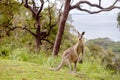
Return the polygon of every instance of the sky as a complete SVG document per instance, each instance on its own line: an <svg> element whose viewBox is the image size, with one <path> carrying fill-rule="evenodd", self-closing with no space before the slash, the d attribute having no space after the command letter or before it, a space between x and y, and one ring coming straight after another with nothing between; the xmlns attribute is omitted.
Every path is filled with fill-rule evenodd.
<svg viewBox="0 0 120 80"><path fill-rule="evenodd" d="M83 12L77 11L79 10L74 10L69 13L72 15L72 21L73 19L72 25L74 25L77 30L81 32L84 31L86 32L85 37L87 39L103 38L107 37L114 41L120 41L120 31L118 27L117 29L117 16L120 11L120 10L117 9L113 10L109 12L104 12L97 14L87 14ZM103 7L104 5L106 6L110 4L110 2L106 4L104 3ZM90 0L94 2L95 1L97 0Z"/></svg>

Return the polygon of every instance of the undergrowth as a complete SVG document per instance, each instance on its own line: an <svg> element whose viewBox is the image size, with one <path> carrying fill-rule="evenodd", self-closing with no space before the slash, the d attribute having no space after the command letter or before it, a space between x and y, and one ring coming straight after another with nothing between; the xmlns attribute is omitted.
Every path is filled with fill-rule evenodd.
<svg viewBox="0 0 120 80"><path fill-rule="evenodd" d="M18 48L16 49L10 52L12 53L10 54L5 57L6 56L2 57L1 55L1 59L8 59L18 61L23 61L33 63L35 63L45 68L57 67L61 60L61 56L52 57L50 52L42 51L42 50L38 53L31 52L26 48ZM96 62L94 61L93 63L90 59L89 61L90 58L85 58L84 62L82 64L78 64L77 67L77 71L81 74L86 75L87 78L94 80L118 80L120 79L120 75L119 71L117 74L114 70L107 69L96 61ZM69 74L69 70L68 66L64 66L60 71L64 70L68 72Z"/></svg>

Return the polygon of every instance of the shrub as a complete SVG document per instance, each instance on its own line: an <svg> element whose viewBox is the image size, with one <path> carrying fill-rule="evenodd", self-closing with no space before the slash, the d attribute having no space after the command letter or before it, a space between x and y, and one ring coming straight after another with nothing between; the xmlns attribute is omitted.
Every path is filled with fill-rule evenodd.
<svg viewBox="0 0 120 80"><path fill-rule="evenodd" d="M14 50L13 50L11 55L9 57L10 59L14 60L27 61L29 57L28 50L27 48L18 48Z"/></svg>
<svg viewBox="0 0 120 80"><path fill-rule="evenodd" d="M0 55L1 57L5 57L9 56L9 55L11 52L11 47L8 45L2 45L4 46L0 46L1 47L0 50Z"/></svg>

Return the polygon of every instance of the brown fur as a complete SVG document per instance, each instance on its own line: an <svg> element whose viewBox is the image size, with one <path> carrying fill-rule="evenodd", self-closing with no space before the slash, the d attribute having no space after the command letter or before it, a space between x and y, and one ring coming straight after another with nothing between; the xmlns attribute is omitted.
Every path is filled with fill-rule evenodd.
<svg viewBox="0 0 120 80"><path fill-rule="evenodd" d="M83 33L81 35L78 31L78 39L79 39L77 43L73 46L64 51L62 56L62 60L59 66L53 70L59 71L58 70L62 68L62 66L63 66L67 63L69 66L71 72L72 70L71 62L72 63L74 63L74 70L76 73L76 66L78 61L81 62L82 62L83 58L84 50L83 37L83 36L85 32L81 32ZM79 55L80 55L80 53L82 53L81 56L82 54L81 58Z"/></svg>

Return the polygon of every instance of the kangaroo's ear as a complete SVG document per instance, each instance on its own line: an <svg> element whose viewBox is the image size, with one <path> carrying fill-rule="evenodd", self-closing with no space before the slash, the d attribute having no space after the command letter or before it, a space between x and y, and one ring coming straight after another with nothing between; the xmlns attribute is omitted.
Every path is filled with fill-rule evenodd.
<svg viewBox="0 0 120 80"><path fill-rule="evenodd" d="M77 31L75 31L78 33L79 36L81 34Z"/></svg>
<svg viewBox="0 0 120 80"><path fill-rule="evenodd" d="M82 34L83 35L86 33L83 31Z"/></svg>

